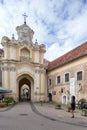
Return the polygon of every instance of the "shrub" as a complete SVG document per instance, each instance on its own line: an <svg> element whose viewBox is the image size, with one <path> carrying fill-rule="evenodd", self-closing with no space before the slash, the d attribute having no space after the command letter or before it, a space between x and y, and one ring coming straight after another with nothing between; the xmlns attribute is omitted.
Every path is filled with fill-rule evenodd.
<svg viewBox="0 0 87 130"><path fill-rule="evenodd" d="M87 116L87 109L83 108L85 109L82 109L82 114L83 116Z"/></svg>
<svg viewBox="0 0 87 130"><path fill-rule="evenodd" d="M12 98L14 97L8 97L3 100L7 103L7 107L10 103L14 104L17 102Z"/></svg>
<svg viewBox="0 0 87 130"><path fill-rule="evenodd" d="M2 102L1 104L0 102L0 108L6 107L7 105L7 104Z"/></svg>
<svg viewBox="0 0 87 130"><path fill-rule="evenodd" d="M55 107L57 109L61 109L61 104L56 104Z"/></svg>
<svg viewBox="0 0 87 130"><path fill-rule="evenodd" d="M68 104L66 107L68 112L70 112L71 108L72 107Z"/></svg>

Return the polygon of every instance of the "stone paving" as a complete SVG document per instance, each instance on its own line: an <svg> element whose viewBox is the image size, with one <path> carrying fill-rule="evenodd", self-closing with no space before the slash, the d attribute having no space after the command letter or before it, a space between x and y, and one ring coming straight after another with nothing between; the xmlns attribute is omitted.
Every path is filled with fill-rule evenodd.
<svg viewBox="0 0 87 130"><path fill-rule="evenodd" d="M68 113L65 107L64 107L61 109L55 109L55 106L52 104L47 103L43 103L42 105L38 103L36 103L34 104L39 113L40 113L44 116L47 117L51 117L49 118L55 121L61 121L65 123L76 124L74 125L79 125L87 127L87 116L82 116L82 111L77 109L75 111L75 118L71 118L71 114L69 111Z"/></svg>
<svg viewBox="0 0 87 130"><path fill-rule="evenodd" d="M32 104L34 103L30 103L32 111L39 115L39 116L43 116L45 118L50 120L55 121L61 122L73 125L77 125L85 127L87 127L87 115L86 117L81 115L81 110L76 109L75 114L75 118L71 118L71 114L69 111L68 113L65 107L64 107L61 109L55 109L55 106L53 104L49 103L42 103L44 104L36 103ZM6 108L0 109L1 113L3 111L7 111L13 107L8 107L10 108ZM19 107L20 110L19 111L22 109ZM16 112L16 109L15 110ZM27 112L27 109L26 110Z"/></svg>

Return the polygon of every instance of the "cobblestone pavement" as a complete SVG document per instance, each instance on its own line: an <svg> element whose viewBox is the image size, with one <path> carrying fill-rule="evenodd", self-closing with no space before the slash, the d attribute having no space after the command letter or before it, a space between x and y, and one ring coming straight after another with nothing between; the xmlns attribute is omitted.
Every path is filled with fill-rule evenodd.
<svg viewBox="0 0 87 130"><path fill-rule="evenodd" d="M87 127L87 116L82 116L82 111L77 109L75 111L75 118L71 118L71 114L69 111L68 113L65 107L62 108L64 109L55 109L55 106L53 104L49 103L44 103L41 105L40 103L36 103L34 104L36 109L39 113L40 114L45 117L49 118L55 121L61 121L65 123L68 123L74 125L78 125Z"/></svg>
<svg viewBox="0 0 87 130"><path fill-rule="evenodd" d="M66 124L68 129L70 128L71 130L75 128L74 127L78 130L87 129L87 117L81 115L81 110L76 110L75 114L75 118L71 118L71 113L66 111L65 107L62 108L64 109L57 110L59 109L55 109L54 105L50 103L43 103L42 105L39 103L19 103L19 104L13 107L6 108L4 109L0 109L0 130L45 130L48 126L48 129L46 130L53 130L53 127L55 127L55 130L57 130L57 127L61 128L62 127L60 126L65 127L62 129L67 130L65 128ZM32 124L33 121L33 126ZM48 125L49 123L49 127Z"/></svg>

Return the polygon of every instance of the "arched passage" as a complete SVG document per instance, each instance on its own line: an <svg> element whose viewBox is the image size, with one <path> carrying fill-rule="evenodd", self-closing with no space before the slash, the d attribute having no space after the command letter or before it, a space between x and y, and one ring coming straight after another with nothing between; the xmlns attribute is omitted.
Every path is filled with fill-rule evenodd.
<svg viewBox="0 0 87 130"><path fill-rule="evenodd" d="M28 101L32 100L33 102L34 96L34 81L32 77L30 75L26 74L21 74L23 75L18 76L17 80L18 88L17 87L18 91L18 97L19 101Z"/></svg>
<svg viewBox="0 0 87 130"><path fill-rule="evenodd" d="M31 100L31 85L30 81L26 78L22 78L19 82L19 100L22 101L27 100Z"/></svg>

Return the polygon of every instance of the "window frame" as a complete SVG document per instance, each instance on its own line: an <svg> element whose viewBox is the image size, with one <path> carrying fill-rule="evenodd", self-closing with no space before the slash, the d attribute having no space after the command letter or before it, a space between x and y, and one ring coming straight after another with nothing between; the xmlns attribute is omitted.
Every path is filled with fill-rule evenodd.
<svg viewBox="0 0 87 130"><path fill-rule="evenodd" d="M61 82L61 77L62 76L58 75L56 77L56 84L60 84ZM58 76L60 78L58 83Z"/></svg>
<svg viewBox="0 0 87 130"><path fill-rule="evenodd" d="M76 77L77 75L77 81L83 80L83 71L81 70L79 72L78 70ZM78 75L78 73L81 73L81 76ZM79 77L78 78L78 76L79 76Z"/></svg>
<svg viewBox="0 0 87 130"><path fill-rule="evenodd" d="M70 73L68 71L66 74L65 72L65 76L64 79L65 83L69 82L70 80ZM66 76L68 73L68 80L66 80Z"/></svg>
<svg viewBox="0 0 87 130"><path fill-rule="evenodd" d="M52 84L52 79L50 78L48 78L48 86L51 86Z"/></svg>

